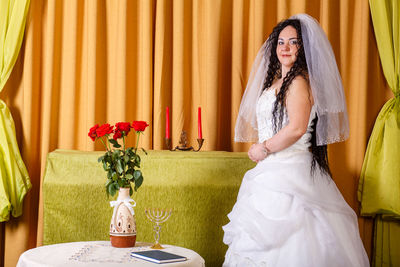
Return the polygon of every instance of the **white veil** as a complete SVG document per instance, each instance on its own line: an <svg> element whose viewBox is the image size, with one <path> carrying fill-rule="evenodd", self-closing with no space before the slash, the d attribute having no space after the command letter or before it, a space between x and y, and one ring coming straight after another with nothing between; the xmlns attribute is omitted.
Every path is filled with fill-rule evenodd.
<svg viewBox="0 0 400 267"><path fill-rule="evenodd" d="M314 99L314 103L318 118L316 129L316 135L317 145L323 145L343 141L347 139L349 135L349 128L346 104L342 83L332 48L324 32L317 21L309 15L303 14L299 14L289 18L299 20L301 24L302 37L305 55L307 63L309 79ZM261 47L255 60L244 95L243 95L235 128L235 142L258 142L258 132L256 116L256 103L261 93L266 76L269 62L270 48L268 39Z"/></svg>

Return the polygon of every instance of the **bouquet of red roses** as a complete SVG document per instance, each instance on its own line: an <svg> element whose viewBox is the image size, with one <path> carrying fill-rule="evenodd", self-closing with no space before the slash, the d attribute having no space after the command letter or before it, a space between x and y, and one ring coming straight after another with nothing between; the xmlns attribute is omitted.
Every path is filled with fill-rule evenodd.
<svg viewBox="0 0 400 267"><path fill-rule="evenodd" d="M133 192L131 184L134 183L134 189L136 192L143 182L143 177L142 173L139 169L140 167L141 159L137 152L139 138L148 125L145 121L135 121L131 124L128 122L119 122L112 126L109 124L104 124L100 126L97 124L90 129L88 135L93 141L100 140L103 144L106 150L106 153L98 159L99 164L101 162L104 169L107 173L106 192L109 195L114 196L117 191L121 188L130 188L130 196ZM125 139L130 131L132 127L137 135L137 142L135 147L126 148L125 143ZM122 138L122 147L119 142ZM147 154L143 148L141 149Z"/></svg>

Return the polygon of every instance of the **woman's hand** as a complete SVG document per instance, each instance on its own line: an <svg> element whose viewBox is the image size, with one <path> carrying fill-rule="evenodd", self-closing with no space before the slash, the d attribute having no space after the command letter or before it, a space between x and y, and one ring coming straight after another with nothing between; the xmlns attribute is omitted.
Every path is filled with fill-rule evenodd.
<svg viewBox="0 0 400 267"><path fill-rule="evenodd" d="M253 144L250 148L248 152L248 155L251 160L258 163L260 161L266 158L268 154L266 148L265 148L263 143L259 143L257 144Z"/></svg>

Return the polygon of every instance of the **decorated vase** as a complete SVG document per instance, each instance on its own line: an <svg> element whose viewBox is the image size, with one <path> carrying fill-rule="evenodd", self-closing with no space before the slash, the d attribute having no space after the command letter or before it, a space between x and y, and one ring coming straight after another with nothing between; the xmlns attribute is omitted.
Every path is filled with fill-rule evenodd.
<svg viewBox="0 0 400 267"><path fill-rule="evenodd" d="M136 224L134 211L133 209L136 205L135 201L131 199L129 194L130 188L120 188L118 193L118 197L116 201L111 201L110 204L113 209L113 213L110 225L110 237L111 243L113 247L134 247L136 240Z"/></svg>

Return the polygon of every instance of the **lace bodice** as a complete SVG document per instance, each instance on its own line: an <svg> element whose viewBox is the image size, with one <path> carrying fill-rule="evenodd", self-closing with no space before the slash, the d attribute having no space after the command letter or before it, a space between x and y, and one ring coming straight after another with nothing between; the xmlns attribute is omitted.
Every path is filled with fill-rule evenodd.
<svg viewBox="0 0 400 267"><path fill-rule="evenodd" d="M272 116L272 112L273 108L276 98L274 89L270 89L268 90L264 90L257 103L256 111L258 128L258 137L260 143L270 138L274 135L273 131ZM308 150L311 144L310 143L312 128L312 121L315 117L315 110L313 105L310 115L307 131L298 141L291 146L285 149L285 151L292 150ZM285 109L285 111L282 127L284 127L288 122L288 117Z"/></svg>

